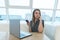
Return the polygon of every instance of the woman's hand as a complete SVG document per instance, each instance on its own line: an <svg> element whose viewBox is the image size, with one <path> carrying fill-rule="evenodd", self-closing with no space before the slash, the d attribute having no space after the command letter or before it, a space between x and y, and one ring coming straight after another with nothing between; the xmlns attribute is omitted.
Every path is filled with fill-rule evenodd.
<svg viewBox="0 0 60 40"><path fill-rule="evenodd" d="M27 22L27 25L30 26L30 22Z"/></svg>
<svg viewBox="0 0 60 40"><path fill-rule="evenodd" d="M30 24L28 20L27 20L26 20L28 27Z"/></svg>
<svg viewBox="0 0 60 40"><path fill-rule="evenodd" d="M29 28L29 32L31 32L30 22L27 22L27 24Z"/></svg>
<svg viewBox="0 0 60 40"><path fill-rule="evenodd" d="M39 19L40 21L38 29L39 32L43 32L43 27L42 22L42 18L40 17Z"/></svg>
<svg viewBox="0 0 60 40"><path fill-rule="evenodd" d="M42 17L40 15L39 20L42 21Z"/></svg>

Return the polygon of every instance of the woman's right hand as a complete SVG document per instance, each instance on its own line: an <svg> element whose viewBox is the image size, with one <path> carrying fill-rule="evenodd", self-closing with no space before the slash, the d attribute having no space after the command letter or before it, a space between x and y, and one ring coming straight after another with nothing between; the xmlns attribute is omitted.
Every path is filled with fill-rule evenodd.
<svg viewBox="0 0 60 40"><path fill-rule="evenodd" d="M28 26L30 25L30 23L27 19L26 21Z"/></svg>
<svg viewBox="0 0 60 40"><path fill-rule="evenodd" d="M27 25L30 26L30 22L27 22Z"/></svg>

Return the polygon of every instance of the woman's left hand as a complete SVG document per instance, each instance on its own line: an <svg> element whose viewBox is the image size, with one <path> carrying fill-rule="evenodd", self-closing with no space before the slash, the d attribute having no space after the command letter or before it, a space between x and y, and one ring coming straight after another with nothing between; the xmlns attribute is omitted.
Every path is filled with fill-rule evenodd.
<svg viewBox="0 0 60 40"><path fill-rule="evenodd" d="M42 21L42 17L40 16L39 20Z"/></svg>

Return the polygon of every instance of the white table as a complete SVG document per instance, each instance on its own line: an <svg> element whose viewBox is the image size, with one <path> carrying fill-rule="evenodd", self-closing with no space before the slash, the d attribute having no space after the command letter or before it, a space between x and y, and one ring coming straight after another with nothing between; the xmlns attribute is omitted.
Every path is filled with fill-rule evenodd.
<svg viewBox="0 0 60 40"><path fill-rule="evenodd" d="M0 40L8 40L8 35L7 34L9 33L5 32L0 32Z"/></svg>

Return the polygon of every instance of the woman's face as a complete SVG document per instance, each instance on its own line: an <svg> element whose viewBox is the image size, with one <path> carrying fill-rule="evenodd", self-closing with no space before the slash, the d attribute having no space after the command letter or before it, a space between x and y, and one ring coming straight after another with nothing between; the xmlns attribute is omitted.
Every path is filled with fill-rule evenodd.
<svg viewBox="0 0 60 40"><path fill-rule="evenodd" d="M40 17L40 13L39 15L40 12L36 10L34 13L34 15L35 19L41 18Z"/></svg>

